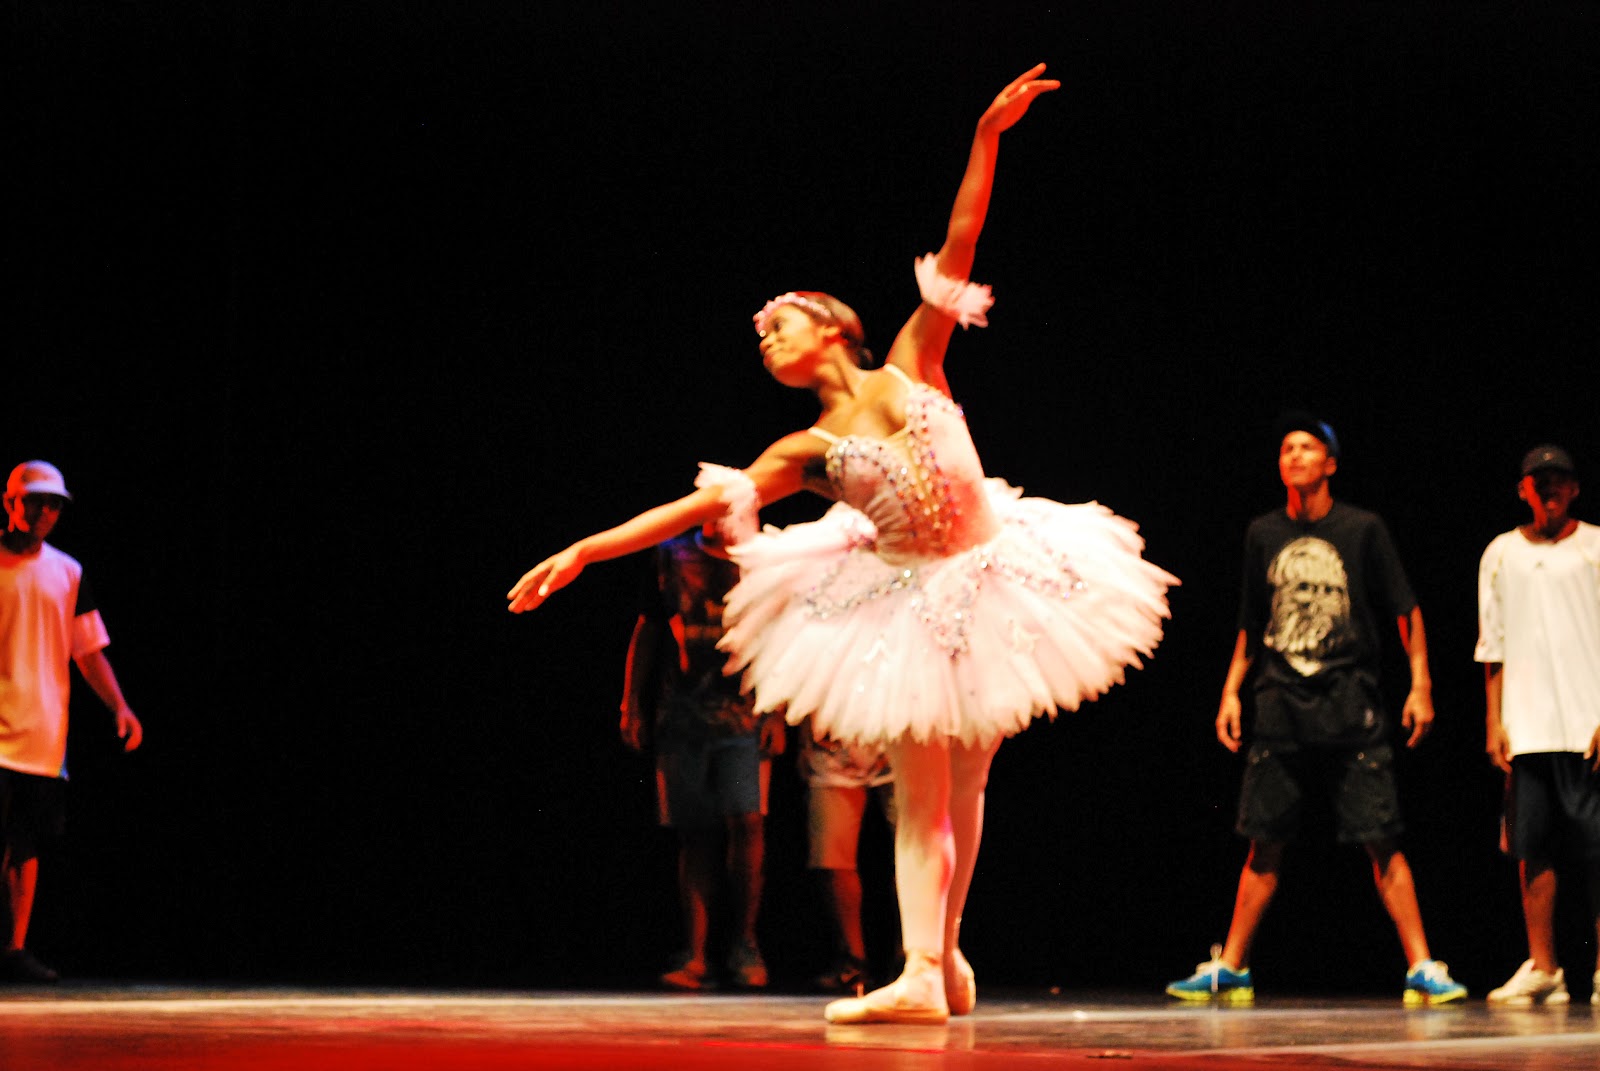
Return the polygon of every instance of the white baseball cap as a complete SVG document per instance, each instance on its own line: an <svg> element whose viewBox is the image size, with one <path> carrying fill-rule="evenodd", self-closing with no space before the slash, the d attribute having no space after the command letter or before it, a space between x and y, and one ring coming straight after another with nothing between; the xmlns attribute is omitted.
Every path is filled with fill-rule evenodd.
<svg viewBox="0 0 1600 1071"><path fill-rule="evenodd" d="M70 500L72 496L67 490L60 470L50 463L40 460L31 460L18 465L11 472L7 482L5 495L11 497L32 493L53 494Z"/></svg>

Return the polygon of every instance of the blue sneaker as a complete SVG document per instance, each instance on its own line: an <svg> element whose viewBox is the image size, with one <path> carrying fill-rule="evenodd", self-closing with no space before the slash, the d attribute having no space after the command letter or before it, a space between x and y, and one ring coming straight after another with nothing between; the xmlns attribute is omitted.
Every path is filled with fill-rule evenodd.
<svg viewBox="0 0 1600 1071"><path fill-rule="evenodd" d="M1198 964L1194 974L1187 978L1169 984L1165 990L1168 995L1182 1000L1195 1001L1252 1002L1254 997L1252 977L1249 969L1236 970L1220 960L1221 945L1212 945L1210 960Z"/></svg>
<svg viewBox="0 0 1600 1071"><path fill-rule="evenodd" d="M1452 979L1445 963L1430 959L1420 963L1406 975L1403 1002L1408 1005L1436 1005L1462 1000L1467 996L1467 989Z"/></svg>

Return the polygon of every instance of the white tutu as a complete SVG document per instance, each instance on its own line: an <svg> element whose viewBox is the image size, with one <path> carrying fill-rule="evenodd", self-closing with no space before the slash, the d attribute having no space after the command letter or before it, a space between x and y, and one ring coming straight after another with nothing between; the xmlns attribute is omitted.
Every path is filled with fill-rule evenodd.
<svg viewBox="0 0 1600 1071"><path fill-rule="evenodd" d="M999 479L983 479L982 494L1001 525L994 537L954 553L892 562L878 553L875 524L861 511L839 502L817 521L764 531L733 549L742 577L727 599L723 649L729 653L729 672L742 672L760 710L784 709L792 725L810 716L818 736L878 746L908 736L920 742L947 736L968 745L1019 732L1036 716L1074 709L1124 680L1125 667L1141 665L1158 644L1169 612L1165 593L1178 579L1142 558L1143 542L1136 525L1094 502L1072 505L1026 497Z"/></svg>

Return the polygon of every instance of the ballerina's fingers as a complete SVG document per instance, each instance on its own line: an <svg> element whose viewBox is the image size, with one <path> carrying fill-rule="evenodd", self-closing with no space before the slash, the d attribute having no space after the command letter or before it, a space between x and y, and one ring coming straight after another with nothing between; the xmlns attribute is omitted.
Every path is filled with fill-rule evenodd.
<svg viewBox="0 0 1600 1071"><path fill-rule="evenodd" d="M552 572L551 562L547 560L524 574L507 594L510 604L509 608L514 612L521 612L537 608L548 596L552 590L551 581Z"/></svg>
<svg viewBox="0 0 1600 1071"><path fill-rule="evenodd" d="M1046 69L1046 64L1042 62L1037 64L1010 82L1001 93L1013 93L1029 82L1037 79L1038 75Z"/></svg>
<svg viewBox="0 0 1600 1071"><path fill-rule="evenodd" d="M1055 80L1039 80L1030 82L1018 90L1006 103L1017 108L1016 114L1012 118L1013 123L1021 115L1038 95L1059 88L1061 83Z"/></svg>
<svg viewBox="0 0 1600 1071"><path fill-rule="evenodd" d="M1010 83L1000 94L1000 100L1008 101L1060 88L1060 81L1055 79L1042 79L1037 76L1046 69L1045 63L1039 63Z"/></svg>
<svg viewBox="0 0 1600 1071"><path fill-rule="evenodd" d="M1041 63L1032 68L1009 84L995 99L979 124L1004 132L1016 123L1039 94L1058 89L1061 83L1054 79L1041 79L1037 77L1046 67Z"/></svg>
<svg viewBox="0 0 1600 1071"><path fill-rule="evenodd" d="M531 573L521 578L513 588L507 593L508 609L515 613L535 608L538 604L536 590Z"/></svg>
<svg viewBox="0 0 1600 1071"><path fill-rule="evenodd" d="M584 568L577 549L571 547L545 560L524 575L508 593L509 609L518 613L537 608L553 593L572 582Z"/></svg>

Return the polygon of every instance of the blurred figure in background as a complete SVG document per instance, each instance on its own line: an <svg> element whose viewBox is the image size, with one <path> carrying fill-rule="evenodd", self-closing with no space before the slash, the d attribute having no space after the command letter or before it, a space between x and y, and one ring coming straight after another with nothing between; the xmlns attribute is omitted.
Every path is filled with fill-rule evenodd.
<svg viewBox="0 0 1600 1071"><path fill-rule="evenodd" d="M59 469L38 459L19 464L11 472L3 495L8 527L0 540L0 831L10 924L7 948L0 962L0 979L17 983L55 983L60 975L33 956L26 946L37 884L39 850L63 832L71 664L75 664L96 695L114 715L116 731L128 752L140 746L142 725L129 707L104 651L110 639L78 561L46 542L71 498Z"/></svg>
<svg viewBox="0 0 1600 1071"><path fill-rule="evenodd" d="M1570 999L1556 955L1554 928L1558 863L1568 862L1582 869L1598 939L1600 935L1600 529L1571 515L1580 487L1571 456L1560 446L1545 443L1524 455L1517 492L1532 512L1530 522L1495 538L1482 555L1479 577L1479 637L1474 657L1485 664L1487 755L1507 776L1501 848L1517 860L1529 957L1506 984L1488 993L1488 1002L1507 1005L1566 1004ZM1600 1005L1600 965L1597 961L1590 1001Z"/></svg>
<svg viewBox="0 0 1600 1071"><path fill-rule="evenodd" d="M861 828L869 803L877 805L892 830L895 819L892 770L883 749L816 739L808 720L800 725L797 767L806 789L808 822L808 867L816 876L831 926L833 963L814 982L822 992L859 994L873 985L863 929L863 887L858 865Z"/></svg>
<svg viewBox="0 0 1600 1071"><path fill-rule="evenodd" d="M646 595L629 646L621 721L623 741L635 750L654 749L660 824L675 830L679 840L678 881L686 945L677 963L659 978L664 986L693 991L716 983L708 952L712 916L727 894L730 934L725 961L727 983L740 988L761 988L768 984L768 972L757 942L756 930L763 887L764 837L772 754L784 748L784 724L780 716L758 717L751 697L741 691L739 679L723 674L726 656L716 648L722 636L722 601L739 576L728 555L722 530L711 523L656 546Z"/></svg>

